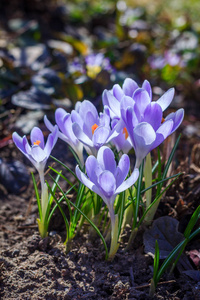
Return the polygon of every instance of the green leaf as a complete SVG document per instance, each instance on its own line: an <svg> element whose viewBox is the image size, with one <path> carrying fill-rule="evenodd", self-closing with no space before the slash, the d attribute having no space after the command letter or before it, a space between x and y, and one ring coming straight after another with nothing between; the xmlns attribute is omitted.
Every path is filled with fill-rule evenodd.
<svg viewBox="0 0 200 300"><path fill-rule="evenodd" d="M69 200L70 204L83 215L83 216L93 228L94 228L101 239L105 248L106 254L105 260L106 259L107 261L108 257L108 251L106 243L104 238L100 231L97 227L83 212L73 203Z"/></svg>
<svg viewBox="0 0 200 300"><path fill-rule="evenodd" d="M132 230L133 229L136 227L137 221L138 216L139 208L141 193L141 188L143 176L143 171L144 159L140 167L140 171L139 176L137 183L137 190L136 201L134 205L134 217Z"/></svg>
<svg viewBox="0 0 200 300"><path fill-rule="evenodd" d="M200 205L199 205L193 214L185 230L184 234L185 238L189 238L190 235L192 230L200 216Z"/></svg>
<svg viewBox="0 0 200 300"><path fill-rule="evenodd" d="M33 183L35 191L38 208L40 221L41 219L42 221L42 212L40 198L38 190L36 181L33 173L31 172Z"/></svg>
<svg viewBox="0 0 200 300"><path fill-rule="evenodd" d="M59 201L56 199L55 195L47 181L46 182L46 183L50 192L56 203L63 217L65 223L66 229L66 241L67 241L69 234L69 223L63 210L61 206L60 205Z"/></svg>
<svg viewBox="0 0 200 300"><path fill-rule="evenodd" d="M155 248L154 261L154 274L153 276L154 282L158 271L159 263L160 256L159 249L158 241L156 240L155 244Z"/></svg>

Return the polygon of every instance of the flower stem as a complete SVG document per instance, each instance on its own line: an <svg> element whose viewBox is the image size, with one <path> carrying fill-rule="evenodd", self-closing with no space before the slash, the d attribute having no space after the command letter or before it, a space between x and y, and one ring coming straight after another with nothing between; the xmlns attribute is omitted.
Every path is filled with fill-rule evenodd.
<svg viewBox="0 0 200 300"><path fill-rule="evenodd" d="M43 170L38 170L41 184L41 206L42 214L41 219L37 219L38 223L39 231L42 238L46 237L47 235L47 230L48 230L46 222L46 212L48 205L48 188L45 182L44 177L44 170L42 169Z"/></svg>
<svg viewBox="0 0 200 300"><path fill-rule="evenodd" d="M119 247L118 238L118 215L116 215L115 216L113 207L109 209L111 220L111 241L110 250L108 258L108 260L112 260L114 257Z"/></svg>

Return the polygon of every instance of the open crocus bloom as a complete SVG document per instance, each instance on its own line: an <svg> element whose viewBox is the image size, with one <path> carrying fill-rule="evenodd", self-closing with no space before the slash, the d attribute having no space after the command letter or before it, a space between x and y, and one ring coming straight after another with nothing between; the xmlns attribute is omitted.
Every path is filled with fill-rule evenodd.
<svg viewBox="0 0 200 300"><path fill-rule="evenodd" d="M83 145L77 138L74 134L72 129L72 125L71 114L66 112L63 108L58 108L55 112L55 119L57 124L59 128L58 135L58 137L67 143L68 143L78 156L80 160L82 167L84 163L83 154ZM51 123L47 118L45 115L44 120L45 124L47 128L51 131L52 131L54 127Z"/></svg>
<svg viewBox="0 0 200 300"><path fill-rule="evenodd" d="M147 80L143 81L142 88L139 88L138 84L133 80L127 77L124 82L122 88L116 83L111 91L105 90L103 93L103 98L102 100L105 108L109 110L111 118L118 117L120 120L121 116L121 101L125 98L129 99L128 104L132 106L136 103L140 103L140 107L141 109L146 107L146 105L152 102L152 90L150 84ZM163 111L169 106L173 99L174 95L174 89L172 88L165 93L156 101L161 107Z"/></svg>
<svg viewBox="0 0 200 300"><path fill-rule="evenodd" d="M169 94L165 93L157 102L151 102L147 92L142 89L138 89L135 93L134 101L128 97L124 97L121 103L121 112L123 123L121 126L125 125L131 140L133 146L135 150L136 158L136 165L138 168L142 161L145 157L150 151L158 146L172 133L178 128L182 121L184 116L184 110L180 109L174 113L169 114L164 120L162 111L167 107L167 103L170 103L171 93L170 91Z"/></svg>
<svg viewBox="0 0 200 300"><path fill-rule="evenodd" d="M103 93L102 99L104 107L104 108L108 109L110 113L110 117L112 118L116 117L121 118L121 116L120 103L124 96L128 96L128 97L132 98L134 93L139 87L137 83L133 80L129 78L126 78L121 88L119 84L114 85L112 90L108 91L109 90L105 90ZM142 89L146 90L149 95L150 99L152 98L152 92L150 84L147 80L145 80L142 85Z"/></svg>
<svg viewBox="0 0 200 300"><path fill-rule="evenodd" d="M88 76L94 79L98 74L102 70L112 70L112 65L111 67L110 62L108 58L104 57L104 54L102 53L96 53L98 54L93 53L88 55L85 58L87 73Z"/></svg>
<svg viewBox="0 0 200 300"><path fill-rule="evenodd" d="M101 197L108 207L110 214L112 227L114 227L115 220L114 211L113 207L116 196L127 189L135 183L139 175L139 171L136 167L131 175L127 180L126 178L128 174L130 166L130 162L129 158L127 154L123 154L117 166L115 159L114 154L110 148L104 146L99 149L97 154L97 158L91 155L87 159L85 164L86 168L87 176L82 172L78 166L76 168L76 174L78 178L82 183Z"/></svg>
<svg viewBox="0 0 200 300"><path fill-rule="evenodd" d="M26 137L27 136L20 137L15 131L13 134L13 140L15 144L18 148L32 163L38 171L39 173L43 172L47 161L53 148L54 147L58 137L58 128L59 127L55 126L54 127L51 134L49 134L46 144L45 146L44 141L44 137L42 132L38 127L34 127L31 132L30 137L31 142L31 146L30 146Z"/></svg>
<svg viewBox="0 0 200 300"><path fill-rule="evenodd" d="M78 102L75 109L71 112L72 128L75 135L80 142L83 143L86 150L88 154L92 154L96 156L98 149L107 142L109 137L111 133L110 124L110 118L107 114L103 113L98 114L96 107L88 100L84 100L82 103Z"/></svg>

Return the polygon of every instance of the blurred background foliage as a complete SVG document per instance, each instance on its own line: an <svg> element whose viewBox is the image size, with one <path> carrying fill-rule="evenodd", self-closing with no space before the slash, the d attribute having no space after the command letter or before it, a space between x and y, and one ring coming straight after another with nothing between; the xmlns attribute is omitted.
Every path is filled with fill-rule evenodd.
<svg viewBox="0 0 200 300"><path fill-rule="evenodd" d="M15 0L11 1L1 0L0 5L0 118L1 139L18 126L25 133L29 132L31 126L24 126L27 115L29 119L29 124L34 125L41 121L44 113L49 113L61 106L68 110L72 109L75 103L84 99L88 99L98 106L101 106L101 96L104 89L109 89L116 83L121 84L126 77L134 78L140 85L144 79L148 79L152 84L155 98L160 96L168 87L175 86L176 90L176 97L173 105L191 108L193 102L199 106L200 86L200 24L199 20L200 2L196 0L184 0L168 1L156 0L152 1L144 0L121 0L117 1L109 0L70 0L66 1L50 0ZM34 111L31 118L29 112Z"/></svg>

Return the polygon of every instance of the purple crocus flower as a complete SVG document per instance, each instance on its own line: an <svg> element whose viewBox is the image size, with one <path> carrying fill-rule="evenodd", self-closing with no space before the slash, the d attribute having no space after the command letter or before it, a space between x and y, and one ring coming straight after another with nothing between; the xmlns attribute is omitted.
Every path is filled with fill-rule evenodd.
<svg viewBox="0 0 200 300"><path fill-rule="evenodd" d="M92 78L95 78L97 74L101 72L101 70L105 70L110 71L112 70L112 67L110 63L109 59L104 57L104 54L100 53L94 54L96 53L92 53L85 57L86 67L88 76Z"/></svg>
<svg viewBox="0 0 200 300"><path fill-rule="evenodd" d="M30 146L27 140L26 136L20 137L15 131L13 134L13 140L15 144L22 153L30 160L37 170L39 174L40 178L41 186L41 212L40 219L37 219L38 223L39 231L42 238L46 237L48 228L46 221L46 215L48 204L48 188L44 180L44 169L47 161L53 148L54 147L58 137L58 127L54 126L51 134L50 132L45 146L44 141L44 137L42 131L38 127L34 127L31 132L30 137L31 143L32 145Z"/></svg>
<svg viewBox="0 0 200 300"><path fill-rule="evenodd" d="M150 57L149 57L148 61L152 69L162 69L167 65L169 65L173 67L177 66L181 67L181 68L185 66L185 62L184 61L180 55L173 51L168 50L164 52L164 55L154 55Z"/></svg>
<svg viewBox="0 0 200 300"><path fill-rule="evenodd" d="M60 131L58 131L58 137L67 143L68 143L78 156L80 160L80 162L82 166L84 165L83 152L83 145L77 138L74 134L72 129L72 125L71 114L66 112L63 108L58 108L55 112L55 119ZM47 118L45 115L44 120L45 124L47 128L51 131L52 131L54 127Z"/></svg>
<svg viewBox="0 0 200 300"><path fill-rule="evenodd" d="M27 136L20 137L15 131L13 134L13 140L18 149L29 159L38 171L39 173L43 172L47 161L53 148L54 147L58 137L58 128L59 127L55 126L54 127L51 134L49 134L46 144L45 146L44 141L44 137L42 132L38 127L34 127L31 132L30 134L31 146L30 146L26 137Z"/></svg>
<svg viewBox="0 0 200 300"><path fill-rule="evenodd" d="M86 168L87 176L80 170L79 166L76 167L76 174L78 178L82 183L101 197L106 204L109 210L111 219L112 228L114 228L115 220L114 209L113 207L116 196L127 189L135 183L139 175L139 171L136 167L131 175L127 180L126 178L128 174L130 166L130 162L129 158L127 154L123 154L117 166L115 159L114 154L110 148L104 146L99 149L97 154L97 158L91 155L87 159L85 163Z"/></svg>
<svg viewBox="0 0 200 300"><path fill-rule="evenodd" d="M108 139L111 133L110 124L110 117L106 113L102 113L98 114L96 107L88 100L84 100L83 102L78 102L76 105L75 110L71 111L72 128L75 135L80 142L83 143L86 150L88 154L92 154L96 156L98 149L106 143L108 142Z"/></svg>
<svg viewBox="0 0 200 300"><path fill-rule="evenodd" d="M104 109L109 110L110 114L110 116L113 120L114 116L116 119L116 117L120 119L121 117L120 103L124 96L129 96L127 97L133 98L134 93L139 87L137 83L133 80L130 78L126 78L121 89L120 85L116 84L114 85L112 90L108 91L109 90L104 90L102 98ZM150 84L146 79L142 84L142 88L148 92L150 98L152 98L152 92Z"/></svg>
<svg viewBox="0 0 200 300"><path fill-rule="evenodd" d="M163 118L163 112L166 108L171 102L172 95L175 91L171 89L162 96L159 100L155 102L151 102L149 95L144 89L137 89L134 94L133 99L129 97L124 97L121 103L121 112L123 123L118 127L125 125L131 140L133 146L135 150L136 158L136 165L138 168L142 161L145 157L150 151L158 146L171 134L178 128L182 121L184 116L184 110L180 109L174 113L169 114L166 118Z"/></svg>

